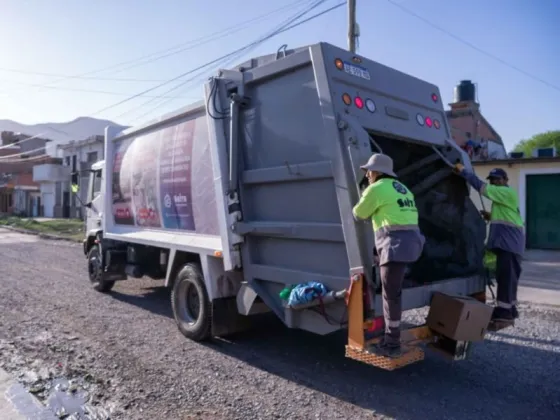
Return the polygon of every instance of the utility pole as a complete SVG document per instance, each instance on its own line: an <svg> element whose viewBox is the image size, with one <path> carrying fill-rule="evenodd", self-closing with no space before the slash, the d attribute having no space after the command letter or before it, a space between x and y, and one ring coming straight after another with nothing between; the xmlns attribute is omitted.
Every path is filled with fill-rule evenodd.
<svg viewBox="0 0 560 420"><path fill-rule="evenodd" d="M348 10L348 48L352 53L356 53L356 42L358 35L357 25L356 20L356 0L347 0Z"/></svg>

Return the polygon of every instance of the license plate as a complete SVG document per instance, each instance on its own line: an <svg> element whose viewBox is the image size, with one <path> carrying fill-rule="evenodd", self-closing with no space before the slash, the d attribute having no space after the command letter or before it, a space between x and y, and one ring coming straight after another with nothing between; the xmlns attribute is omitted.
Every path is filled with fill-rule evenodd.
<svg viewBox="0 0 560 420"><path fill-rule="evenodd" d="M369 72L364 68L348 63L344 62L344 70L346 73L356 77L359 77L366 80L371 80Z"/></svg>

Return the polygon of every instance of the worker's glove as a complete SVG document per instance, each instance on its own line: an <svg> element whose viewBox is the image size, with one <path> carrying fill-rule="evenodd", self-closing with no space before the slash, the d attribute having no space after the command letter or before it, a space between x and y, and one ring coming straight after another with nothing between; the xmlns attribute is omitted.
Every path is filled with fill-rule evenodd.
<svg viewBox="0 0 560 420"><path fill-rule="evenodd" d="M490 221L491 214L488 212L484 210L481 210L480 213L484 220L489 221Z"/></svg>
<svg viewBox="0 0 560 420"><path fill-rule="evenodd" d="M456 163L454 166L453 171L454 173L459 174L464 170L464 165L460 163Z"/></svg>

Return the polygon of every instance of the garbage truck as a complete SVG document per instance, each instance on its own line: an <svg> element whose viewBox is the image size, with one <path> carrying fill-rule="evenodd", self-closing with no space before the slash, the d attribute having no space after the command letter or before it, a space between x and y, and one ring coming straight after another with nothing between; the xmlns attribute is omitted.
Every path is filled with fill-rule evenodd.
<svg viewBox="0 0 560 420"><path fill-rule="evenodd" d="M445 340L425 325L412 326L402 334L411 351L396 361L382 360L367 350L383 331L380 277L374 265L372 223L355 220L351 212L364 186L364 173L360 168L375 151L392 156L398 177L415 195L420 227L427 240L421 258L408 267L403 294L403 311L429 306L435 292L485 301L486 280L482 268L486 228L469 196L469 186L452 172L448 162L459 162L470 168L469 158L453 142L438 86L324 42L296 49L281 48L277 53L253 58L233 68L221 70L204 84L203 100L143 125L122 130L110 126L105 129L104 160L91 166L87 205L87 233L83 243L91 284L98 292L109 292L117 281L147 276L161 281L171 289L171 305L179 331L191 340L200 341L246 329L254 315L271 312L288 327L325 335L343 329L348 331L346 356L390 370L423 358L425 345ZM281 295L287 288L312 282L320 284L329 292L309 302L290 304ZM464 357L468 342L453 341L452 357Z"/></svg>

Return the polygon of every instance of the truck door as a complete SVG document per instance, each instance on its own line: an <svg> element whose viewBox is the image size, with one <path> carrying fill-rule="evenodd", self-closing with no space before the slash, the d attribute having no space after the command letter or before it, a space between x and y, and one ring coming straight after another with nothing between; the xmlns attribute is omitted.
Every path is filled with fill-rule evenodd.
<svg viewBox="0 0 560 420"><path fill-rule="evenodd" d="M102 180L102 169L97 170L92 170L90 174L88 190L88 201L86 204L86 231L96 230L101 228L101 221L103 205L103 195L101 194Z"/></svg>

